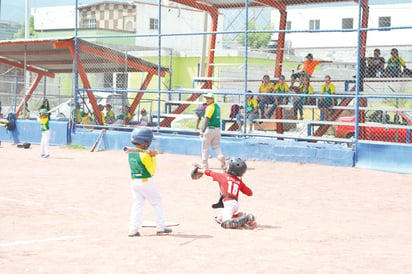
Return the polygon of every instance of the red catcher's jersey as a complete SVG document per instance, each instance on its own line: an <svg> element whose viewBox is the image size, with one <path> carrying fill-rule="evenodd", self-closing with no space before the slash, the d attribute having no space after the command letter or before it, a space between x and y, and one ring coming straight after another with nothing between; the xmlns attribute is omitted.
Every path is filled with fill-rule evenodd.
<svg viewBox="0 0 412 274"><path fill-rule="evenodd" d="M239 191L243 193L248 196L252 196L253 194L252 190L245 185L238 177L230 175L231 174L221 173L217 173L210 170L205 170L205 174L213 178L213 181L215 181L219 183L221 193L227 195L231 196L237 199L238 199ZM223 199L224 201L231 200L231 198L225 197Z"/></svg>

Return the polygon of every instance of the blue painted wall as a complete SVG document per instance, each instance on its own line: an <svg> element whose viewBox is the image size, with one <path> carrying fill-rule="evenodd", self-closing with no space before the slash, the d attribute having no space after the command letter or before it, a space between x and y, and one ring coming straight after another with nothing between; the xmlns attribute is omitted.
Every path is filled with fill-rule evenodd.
<svg viewBox="0 0 412 274"><path fill-rule="evenodd" d="M0 127L0 141L17 143L21 143L28 142L34 144L39 144L41 140L41 130L39 122L36 120L19 120L19 118L16 122L16 129L12 131L8 131L5 127ZM67 145L69 141L69 130L68 121L50 120L50 126L51 132L50 145Z"/></svg>
<svg viewBox="0 0 412 274"><path fill-rule="evenodd" d="M337 145L305 142L299 142L291 140L279 140L267 138L246 138L222 137L222 151L227 156L238 157L250 160L301 162L325 165L353 167L354 163L354 153L353 149ZM400 172L410 169L412 147L406 146L385 145L384 147L377 145L365 145L359 144L358 159L357 167L376 167L376 169ZM199 136L178 134L180 133L155 133L155 138L151 148L174 154L191 155L196 155L200 157L201 141ZM92 147L102 130L75 129L76 131L70 134L68 121L50 120L51 133L50 145L66 145L70 143L88 147ZM21 143L28 142L39 145L41 138L40 124L35 120L18 120L16 130L12 132L7 131L4 127L0 127L0 140L7 142ZM114 150L120 150L125 146L131 146L130 137L131 127L122 131L106 130L99 144L97 149ZM392 164L385 164L385 159L390 160ZM378 159L382 159L379 165L375 163ZM382 158L383 150L386 156ZM212 151L211 155L215 156Z"/></svg>
<svg viewBox="0 0 412 274"><path fill-rule="evenodd" d="M402 173L412 174L412 145L399 145L380 143L373 144L367 143L357 143L357 161L355 166L361 168L384 171Z"/></svg>
<svg viewBox="0 0 412 274"><path fill-rule="evenodd" d="M290 141L283 141L261 138L243 138L223 137L221 141L222 150L225 156L238 157L245 159L252 160L300 162L312 163L325 165L342 166L352 167L354 154L353 150L349 148L335 145ZM151 149L157 149L169 153L187 155L201 155L201 141L199 136L188 136L177 134L159 133L155 133L155 139L151 145ZM120 150L125 146L132 146L130 139L130 134L131 128L127 131L106 131L98 147L99 149L114 150ZM78 129L72 136L72 143L88 147L92 147L102 130L94 130ZM215 155L211 150L211 155Z"/></svg>

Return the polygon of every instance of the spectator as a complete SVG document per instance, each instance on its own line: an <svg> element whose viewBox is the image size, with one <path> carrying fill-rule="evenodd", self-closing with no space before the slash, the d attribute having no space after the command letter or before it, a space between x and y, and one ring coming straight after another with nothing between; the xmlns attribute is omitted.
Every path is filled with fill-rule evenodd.
<svg viewBox="0 0 412 274"><path fill-rule="evenodd" d="M371 57L367 58L367 77L373 78L375 77L379 77L384 74L385 68L385 59L381 56L379 55L381 54L380 49L378 49L378 48L374 50L373 57Z"/></svg>
<svg viewBox="0 0 412 274"><path fill-rule="evenodd" d="M278 105L287 105L289 100L287 99L290 99L286 96L275 96L274 102L273 106L269 109L267 116L267 119L271 119L272 116L274 112ZM283 93L285 94L289 92L289 87L287 83L285 81L285 76L283 75L281 75L278 82L276 84L274 88L274 93Z"/></svg>
<svg viewBox="0 0 412 274"><path fill-rule="evenodd" d="M388 77L400 77L402 73L402 68L404 69L406 68L406 64L405 62L399 55L398 49L394 48L392 48L391 53L391 57L389 58L387 62L387 66L385 72L385 76Z"/></svg>
<svg viewBox="0 0 412 274"><path fill-rule="evenodd" d="M335 94L335 87L333 83L331 83L331 77L328 75L326 75L323 83L321 89L321 94L325 94L329 96L323 97L319 98L318 103L318 108L321 110L322 114L323 112L324 120L330 120L331 109L335 104L335 98L330 96Z"/></svg>
<svg viewBox="0 0 412 274"><path fill-rule="evenodd" d="M321 63L330 63L330 61L324 61L314 60L312 53L308 53L305 61L297 66L297 70L301 70L300 69L303 64L302 70L298 72L291 75L291 86L294 86L294 82L295 82L302 76L306 76L304 75L311 77L317 65Z"/></svg>
<svg viewBox="0 0 412 274"><path fill-rule="evenodd" d="M248 95L247 94L246 111L246 119L249 123L249 130L251 133L252 129L254 120L257 119L258 115L258 103L256 99L254 98L252 94ZM241 112L236 115L236 120L240 130L242 129L243 121L244 117L242 112L241 114ZM253 92L249 90L248 93L249 93Z"/></svg>
<svg viewBox="0 0 412 274"><path fill-rule="evenodd" d="M141 114L139 124L141 125L145 125L146 127L149 123L149 117L146 110L143 108L142 107L140 114Z"/></svg>
<svg viewBox="0 0 412 274"><path fill-rule="evenodd" d="M299 110L300 118L298 119L302 120L304 119L303 110L303 105L311 105L315 104L314 100L311 100L315 98L307 97L302 97L295 97L293 101L294 119L297 119L297 113ZM310 84L310 79L307 75L302 77L302 82L299 87L293 87L295 91L295 93L300 94L313 94L313 88Z"/></svg>
<svg viewBox="0 0 412 274"><path fill-rule="evenodd" d="M28 102L25 102L25 108L20 112L19 117L23 119L29 119L30 117L30 111L28 107Z"/></svg>
<svg viewBox="0 0 412 274"><path fill-rule="evenodd" d="M257 100L259 104L259 118L262 119L265 115L265 108L267 104L273 104L274 102L274 97L272 96L258 96ZM273 83L270 80L270 79L269 75L264 75L263 78L263 82L260 86L259 89L259 93L265 94L269 93L273 93L275 87Z"/></svg>
<svg viewBox="0 0 412 274"><path fill-rule="evenodd" d="M78 124L79 122L80 124L82 119L81 115L80 106L79 104L76 104L76 108L74 110L73 108L72 114L72 118L74 122Z"/></svg>
<svg viewBox="0 0 412 274"><path fill-rule="evenodd" d="M105 119L107 124L113 124L115 121L115 115L112 109L112 105L109 103L107 103L105 107L106 107L106 115Z"/></svg>
<svg viewBox="0 0 412 274"><path fill-rule="evenodd" d="M131 113L131 107L127 105L125 105L124 110L124 112L118 116L118 119L123 120L125 125L129 124L130 120L133 118L134 114Z"/></svg>
<svg viewBox="0 0 412 274"><path fill-rule="evenodd" d="M200 123L202 118L203 118L205 114L205 110L207 106L207 103L203 103L203 104L197 107L195 111L196 117L197 115L196 126L196 130L200 129L199 128Z"/></svg>
<svg viewBox="0 0 412 274"><path fill-rule="evenodd" d="M93 122L91 118L87 112L81 111L80 114L82 118L81 119L81 124L89 124L89 125L93 124Z"/></svg>

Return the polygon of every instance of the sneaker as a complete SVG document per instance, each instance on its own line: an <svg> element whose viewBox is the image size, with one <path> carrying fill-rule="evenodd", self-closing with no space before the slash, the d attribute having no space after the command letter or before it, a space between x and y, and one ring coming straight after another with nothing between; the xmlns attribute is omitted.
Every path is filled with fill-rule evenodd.
<svg viewBox="0 0 412 274"><path fill-rule="evenodd" d="M51 156L48 154L46 155L44 155L43 158L49 158Z"/></svg>
<svg viewBox="0 0 412 274"><path fill-rule="evenodd" d="M172 232L172 229L171 229L167 227L166 227L162 230L157 231L157 235L164 235L168 234Z"/></svg>
<svg viewBox="0 0 412 274"><path fill-rule="evenodd" d="M129 234L128 237L138 237L141 235L139 234L141 233L137 232L133 234Z"/></svg>

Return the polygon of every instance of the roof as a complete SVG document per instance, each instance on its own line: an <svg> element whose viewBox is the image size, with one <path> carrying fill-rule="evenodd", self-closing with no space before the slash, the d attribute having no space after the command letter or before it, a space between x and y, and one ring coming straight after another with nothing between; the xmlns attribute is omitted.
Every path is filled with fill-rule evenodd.
<svg viewBox="0 0 412 274"><path fill-rule="evenodd" d="M270 0L249 0L248 5L250 8L255 7L270 7L289 6L304 5L321 4L330 3L353 2L358 2L358 0L276 0L278 1ZM211 6L218 9L233 8L245 8L245 0L196 0L195 3L200 3L207 6ZM182 3L182 1L176 0L178 1L172 0L170 1Z"/></svg>
<svg viewBox="0 0 412 274"><path fill-rule="evenodd" d="M73 61L72 50L74 53L74 44L75 40L72 36L71 38L61 38L17 40L0 41L0 62L12 66L23 68L26 63L27 69L35 72L39 72L51 77L55 74L60 73L73 73ZM127 61L127 72L150 72L154 74L158 74L158 65L134 56L130 54L130 49L128 52L116 49L110 46L94 43L80 39L78 40L80 61L86 73L121 72L125 72L125 64ZM169 70L165 67L161 67L161 75Z"/></svg>

